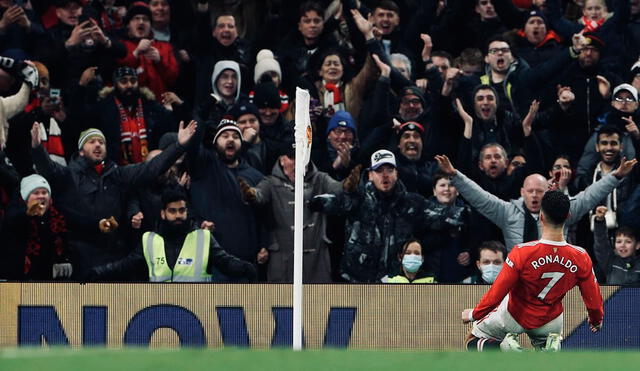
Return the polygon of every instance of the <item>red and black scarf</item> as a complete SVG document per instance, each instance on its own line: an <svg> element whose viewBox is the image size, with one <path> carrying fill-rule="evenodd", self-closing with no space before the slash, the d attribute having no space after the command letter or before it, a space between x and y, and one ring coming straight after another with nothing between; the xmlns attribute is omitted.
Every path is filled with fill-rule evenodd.
<svg viewBox="0 0 640 371"><path fill-rule="evenodd" d="M50 231L50 239L55 257L60 257L64 254L66 242L65 237L67 230L65 217L51 204L49 211L48 227ZM32 261L36 257L40 256L43 242L39 232L39 217L29 217L28 233L25 258L23 271L26 276L31 271Z"/></svg>
<svg viewBox="0 0 640 371"><path fill-rule="evenodd" d="M121 148L122 156L120 161L120 165L144 162L148 153L148 147L146 127L144 117L142 99L138 98L134 116L131 116L124 107L118 98L114 97L115 102L119 112L120 118L121 140Z"/></svg>

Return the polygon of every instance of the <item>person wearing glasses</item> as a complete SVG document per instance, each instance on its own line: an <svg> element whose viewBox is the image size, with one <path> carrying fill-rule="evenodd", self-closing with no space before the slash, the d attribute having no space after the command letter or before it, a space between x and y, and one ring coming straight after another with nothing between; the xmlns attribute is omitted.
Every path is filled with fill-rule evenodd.
<svg viewBox="0 0 640 371"><path fill-rule="evenodd" d="M520 119L524 118L528 112L532 98L536 97L549 79L559 73L570 64L577 56L580 49L584 46L583 39L577 37L573 40L573 44L567 51L561 52L544 63L534 68L530 67L526 62L512 53L512 48L508 40L502 36L496 36L489 39L484 51L485 53L486 73L482 75L477 83L492 86L498 93L499 109L513 112Z"/></svg>

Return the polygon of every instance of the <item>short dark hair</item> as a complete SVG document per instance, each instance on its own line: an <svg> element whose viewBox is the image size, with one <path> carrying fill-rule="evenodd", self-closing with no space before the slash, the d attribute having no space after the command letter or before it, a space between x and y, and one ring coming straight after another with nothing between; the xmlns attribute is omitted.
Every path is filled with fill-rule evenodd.
<svg viewBox="0 0 640 371"><path fill-rule="evenodd" d="M482 242L478 248L478 259L480 256L480 252L483 250L489 250L495 253L501 253L504 260L507 256L507 250L503 243L499 241L492 240L490 241L486 241Z"/></svg>
<svg viewBox="0 0 640 371"><path fill-rule="evenodd" d="M553 225L558 226L562 225L566 220L568 216L570 208L570 202L568 196L560 191L547 191L542 198L541 208L547 222Z"/></svg>
<svg viewBox="0 0 640 371"><path fill-rule="evenodd" d="M298 19L300 19L304 16L305 16L307 12L311 11L315 11L320 17L324 17L324 11L322 6L318 2L314 1L306 1L300 5L299 11L299 15Z"/></svg>
<svg viewBox="0 0 640 371"><path fill-rule="evenodd" d="M392 11L399 15L400 13L400 9L397 4L393 1L389 0L382 0L374 7L374 11L375 13L375 9L379 8L382 9Z"/></svg>
<svg viewBox="0 0 640 371"><path fill-rule="evenodd" d="M615 125L610 124L606 124L597 129L597 133L596 142L597 143L601 134L604 134L608 136L615 134L617 134L619 139L622 140L622 133L620 129Z"/></svg>
<svg viewBox="0 0 640 371"><path fill-rule="evenodd" d="M188 198L186 193L182 189L175 187L171 187L164 190L161 196L162 209L165 209L169 203L181 201L185 201L185 203L188 203Z"/></svg>
<svg viewBox="0 0 640 371"><path fill-rule="evenodd" d="M399 257L401 260L410 244L415 243L419 244L421 248L421 254L424 256L423 246L421 241L417 238L413 237L408 240L403 244L401 249L398 254Z"/></svg>
<svg viewBox="0 0 640 371"><path fill-rule="evenodd" d="M224 11L218 14L217 14L213 20L212 25L214 28L216 27L220 18L225 16L229 16L234 18L234 23L235 21L235 17L233 13Z"/></svg>
<svg viewBox="0 0 640 371"><path fill-rule="evenodd" d="M615 232L615 237L621 236L622 235L627 236L633 239L637 242L638 242L638 235L636 231L630 227L626 226L620 226Z"/></svg>
<svg viewBox="0 0 640 371"><path fill-rule="evenodd" d="M491 43L499 41L500 42L504 42L508 44L509 48L513 49L512 44L509 40L502 35L498 34L488 39L484 46L484 47L483 51L484 55L488 55L489 46ZM512 50L512 54L513 54L513 50Z"/></svg>
<svg viewBox="0 0 640 371"><path fill-rule="evenodd" d="M441 179L451 179L451 175L446 174L443 172L439 170L434 174L432 182L434 190L435 189L437 182Z"/></svg>
<svg viewBox="0 0 640 371"><path fill-rule="evenodd" d="M473 104L475 105L475 98L477 93L481 90L491 90L493 93L495 97L496 101L496 105L499 106L500 102L500 98L498 93L496 89L492 86L488 84L482 84L478 85L473 89L471 97L472 97Z"/></svg>
<svg viewBox="0 0 640 371"><path fill-rule="evenodd" d="M450 63L453 63L453 56L449 53L445 51L439 50L431 53L431 57L439 57L448 59Z"/></svg>

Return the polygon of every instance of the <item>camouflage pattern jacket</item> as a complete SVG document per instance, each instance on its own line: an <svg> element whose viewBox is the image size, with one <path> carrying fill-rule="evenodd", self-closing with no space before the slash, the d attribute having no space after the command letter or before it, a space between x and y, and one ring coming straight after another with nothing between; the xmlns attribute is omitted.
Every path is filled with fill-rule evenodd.
<svg viewBox="0 0 640 371"><path fill-rule="evenodd" d="M427 203L426 199L419 194L408 192L402 182L398 181L390 194L385 195L377 191L370 181L355 192L338 195L317 195L323 211L330 214L345 215L346 219L344 256L341 264L342 276L350 282L359 283L367 283L379 282L384 276L394 276L400 273L400 262L398 256L403 244L412 237L421 237L430 230L441 230L447 228L459 228L460 215L465 209L452 206L436 205Z"/></svg>

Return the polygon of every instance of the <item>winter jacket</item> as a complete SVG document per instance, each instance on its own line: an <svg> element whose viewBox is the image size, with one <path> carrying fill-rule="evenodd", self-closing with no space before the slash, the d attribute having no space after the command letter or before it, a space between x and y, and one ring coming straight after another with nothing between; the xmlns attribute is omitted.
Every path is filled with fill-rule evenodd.
<svg viewBox="0 0 640 371"><path fill-rule="evenodd" d="M0 277L7 279L22 280L52 280L52 264L68 263L68 233L60 229L59 238L54 241L52 229L64 226L51 226L51 208L47 210L43 216L30 216L26 215L27 205L16 191L7 209L6 219L3 226L3 231L0 236L4 248L3 261L0 265L5 267L4 273L0 268ZM29 272L24 272L25 263L32 224L36 226L40 242L39 254L33 254L29 263Z"/></svg>
<svg viewBox="0 0 640 371"><path fill-rule="evenodd" d="M162 94L173 89L173 86L179 74L179 67L171 44L167 42L152 40L151 47L156 48L160 55L160 61L156 62L149 59L141 54L136 57L132 53L137 47L140 40L124 39L122 41L127 50L126 56L116 62L117 64L131 67L137 72L140 86L148 87L155 95L156 99L160 100Z"/></svg>
<svg viewBox="0 0 640 371"><path fill-rule="evenodd" d="M187 165L187 170L191 178L190 194L192 203L193 218L199 223L205 220L214 222L215 226L214 235L224 250L241 259L253 263L260 248L267 246L266 236L260 234L261 228L258 221L256 211L243 201L237 179L241 178L252 186L256 185L265 177L241 159L238 167L232 168L228 167L219 157L215 151L206 149L199 144L204 130L198 126L197 134L192 140L188 148L186 161Z"/></svg>
<svg viewBox="0 0 640 371"><path fill-rule="evenodd" d="M273 221L270 226L273 237L273 243L268 247L269 255L267 275L268 282L293 282L293 267L294 233L293 235L295 186L284 173L278 162L273 167L272 173L256 186L258 204L269 204L272 213ZM327 216L309 208L309 202L314 196L327 193L338 194L342 192L341 183L334 180L325 173L318 171L313 163L309 163L305 176L304 187L303 247L303 283L331 283L331 266L328 245L329 241L326 235Z"/></svg>
<svg viewBox="0 0 640 371"><path fill-rule="evenodd" d="M52 194L56 194L59 208L65 216L70 230L69 241L75 278L82 278L91 267L107 263L125 257L130 250L123 242L128 223L126 216L126 198L134 188L150 184L173 164L185 150L177 143L171 145L160 154L148 162L120 167L112 161L106 160L102 174L98 175L92 163L85 157L77 156L65 167L52 161L42 146L33 149L32 154L38 173L45 177L52 187ZM112 216L121 224L116 231L106 234L99 231L99 221Z"/></svg>
<svg viewBox="0 0 640 371"><path fill-rule="evenodd" d="M452 183L464 199L475 209L490 220L502 230L506 246L509 252L517 244L524 242L523 237L526 211L523 198L507 202L485 191L459 171L452 177ZM616 187L622 182L614 176L609 174L577 195L570 198L570 215L565 224L564 234L566 239L568 227L576 222ZM538 235L541 236L541 225L538 219Z"/></svg>
<svg viewBox="0 0 640 371"><path fill-rule="evenodd" d="M334 196L328 195L320 198L323 211L329 214L345 215L346 219L344 255L341 266L341 276L350 282L359 283L370 283L379 282L385 276L394 276L400 273L399 253L403 244L412 237L421 237L429 229L435 230L453 228L458 228L460 219L458 215L463 208L441 207L434 209L432 205L428 204L425 198L415 193L407 192L402 182L398 181L389 195L384 195L377 191L373 183L368 182L356 192Z"/></svg>
<svg viewBox="0 0 640 371"><path fill-rule="evenodd" d="M596 220L594 226L594 248L595 259L603 272L606 274L606 283L612 285L617 285L636 284L640 283L640 257L634 253L631 257L623 258L617 255L611 245L608 232L605 221L600 221Z"/></svg>

